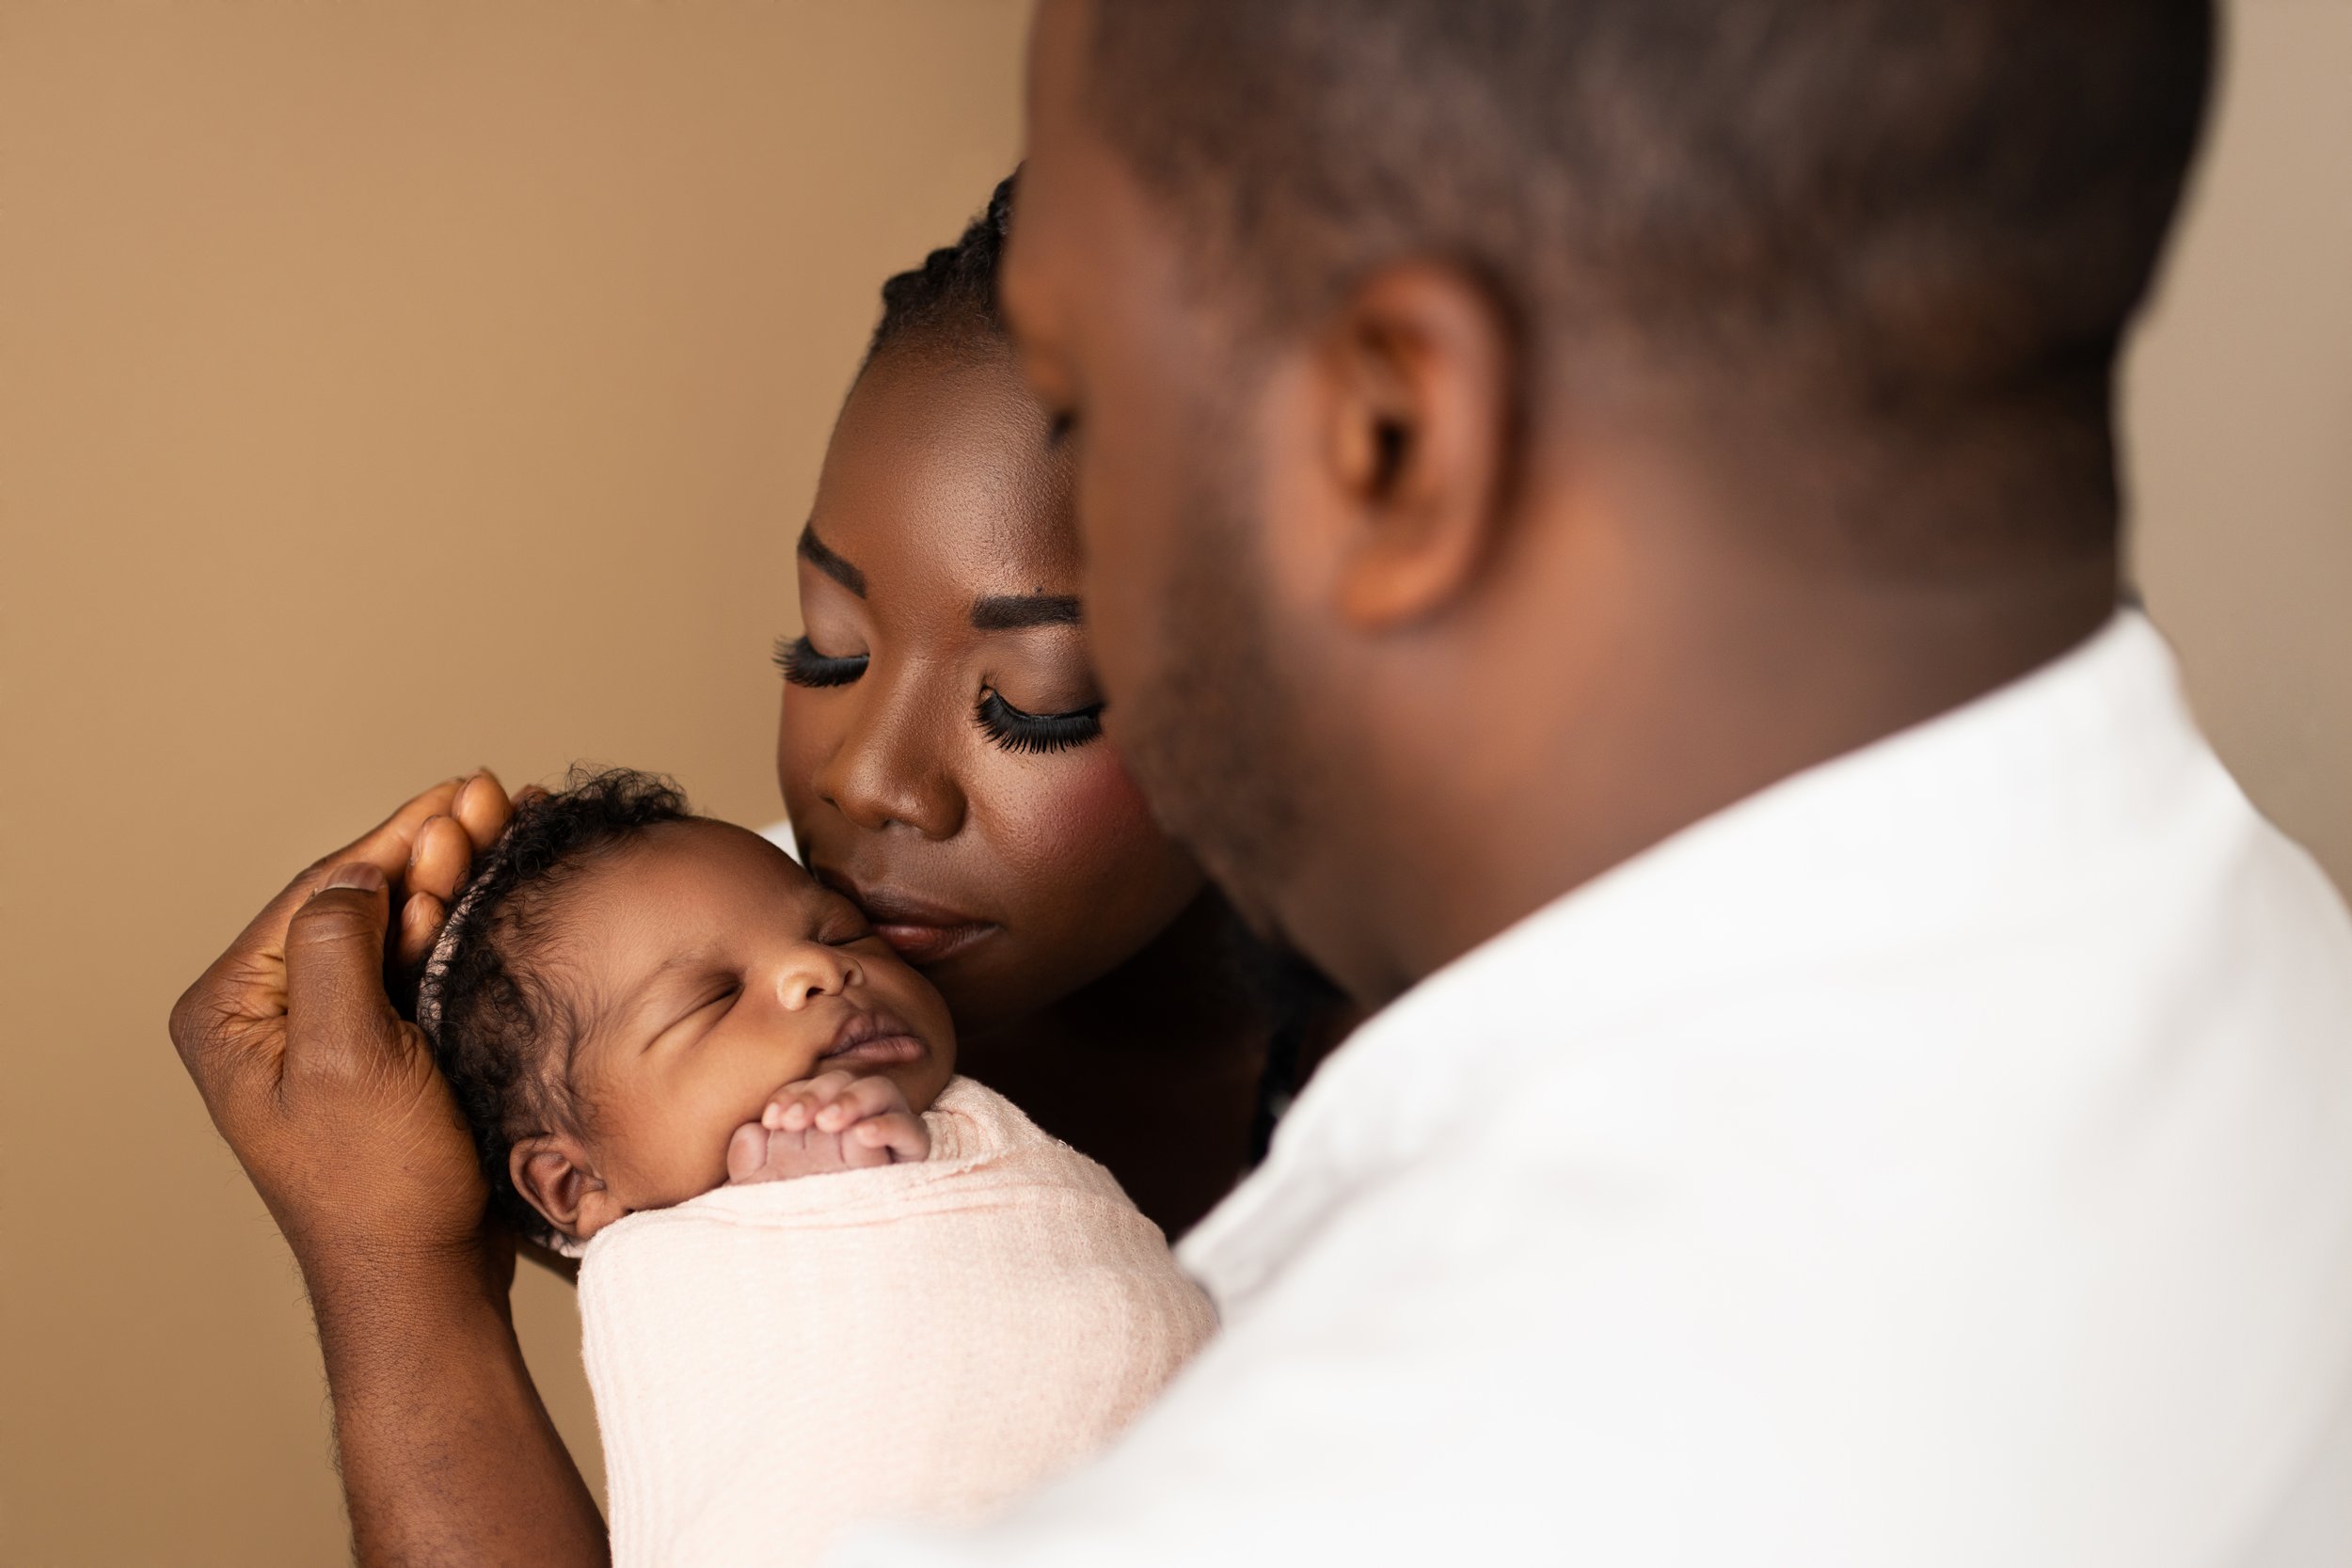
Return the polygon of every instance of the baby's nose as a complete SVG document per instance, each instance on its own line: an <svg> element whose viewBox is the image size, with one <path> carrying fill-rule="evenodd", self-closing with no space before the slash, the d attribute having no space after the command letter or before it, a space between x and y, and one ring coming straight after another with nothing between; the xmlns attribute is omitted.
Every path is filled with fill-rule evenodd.
<svg viewBox="0 0 2352 1568"><path fill-rule="evenodd" d="M779 997L787 1009L799 1010L819 996L843 994L850 987L858 983L863 976L853 958L834 948L818 944L811 944L798 952L779 975Z"/></svg>

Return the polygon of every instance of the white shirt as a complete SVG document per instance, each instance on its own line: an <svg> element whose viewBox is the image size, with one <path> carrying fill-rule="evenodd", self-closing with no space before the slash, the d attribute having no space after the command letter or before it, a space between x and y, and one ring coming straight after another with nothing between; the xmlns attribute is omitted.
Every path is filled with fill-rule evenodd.
<svg viewBox="0 0 2352 1568"><path fill-rule="evenodd" d="M2313 863L2254 813L2198 733L2160 637L2128 611L2083 647L1999 693L1767 789L1581 888L1432 976L1369 1023L1315 1076L1260 1169L1181 1249L1222 1308L1223 1333L1113 1452L976 1534L875 1533L836 1560L892 1568L1505 1562L2202 1567L2352 1564L2352 921Z"/></svg>

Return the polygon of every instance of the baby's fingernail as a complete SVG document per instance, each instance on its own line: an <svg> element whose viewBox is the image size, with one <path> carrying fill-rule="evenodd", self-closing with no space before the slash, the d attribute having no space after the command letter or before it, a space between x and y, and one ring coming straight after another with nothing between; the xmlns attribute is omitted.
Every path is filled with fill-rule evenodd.
<svg viewBox="0 0 2352 1568"><path fill-rule="evenodd" d="M362 862L346 863L334 869L322 884L321 891L349 889L370 892L380 891L387 885L384 874L373 864Z"/></svg>

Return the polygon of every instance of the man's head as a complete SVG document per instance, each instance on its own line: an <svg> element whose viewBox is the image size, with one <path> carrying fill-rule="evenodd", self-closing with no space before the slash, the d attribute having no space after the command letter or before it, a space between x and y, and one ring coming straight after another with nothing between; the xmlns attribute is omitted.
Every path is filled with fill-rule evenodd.
<svg viewBox="0 0 2352 1568"><path fill-rule="evenodd" d="M2112 589L2117 513L2108 389L2118 342L2150 279L2203 111L2213 22L2205 0L1046 0L1032 44L1029 154L1004 290L1034 386L1075 429L1089 609L1113 736L1168 823L1253 911L1371 996L1394 989L1509 916L1729 798L2050 653ZM1443 937L1401 939L1398 904L1440 873L1412 863L1415 843L1476 862L1478 832L1530 828L1530 793L1555 793L1553 843L1524 846L1528 883Z"/></svg>

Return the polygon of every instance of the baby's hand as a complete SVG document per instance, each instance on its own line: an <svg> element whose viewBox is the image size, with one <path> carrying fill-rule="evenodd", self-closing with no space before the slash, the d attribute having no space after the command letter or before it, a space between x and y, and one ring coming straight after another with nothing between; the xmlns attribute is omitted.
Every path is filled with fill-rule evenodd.
<svg viewBox="0 0 2352 1568"><path fill-rule="evenodd" d="M759 1121L743 1125L731 1136L725 1164L731 1182L750 1183L904 1162L920 1162L930 1156L930 1133L897 1085L883 1076L860 1077L837 1070L784 1086L767 1104Z"/></svg>

